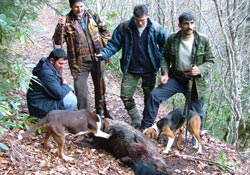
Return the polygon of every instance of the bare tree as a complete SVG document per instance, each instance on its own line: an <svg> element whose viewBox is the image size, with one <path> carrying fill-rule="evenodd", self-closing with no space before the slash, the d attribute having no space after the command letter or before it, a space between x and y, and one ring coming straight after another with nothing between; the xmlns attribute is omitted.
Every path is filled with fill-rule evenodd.
<svg viewBox="0 0 250 175"><path fill-rule="evenodd" d="M217 0L213 0L216 9L217 15L219 21L219 25L222 35L223 40L225 47L225 53L224 55L227 59L227 71L223 74L224 84L224 94L230 105L230 116L228 122L228 128L227 133L226 140L236 146L239 136L238 134L240 125L243 124L243 108L242 104L243 100L243 96L244 83L244 62L248 57L244 56L245 49L242 44L244 43L246 35L250 35L245 33L241 32L245 30L245 22L250 13L246 13L244 6L250 6L248 1L229 0L223 1L219 3Z"/></svg>

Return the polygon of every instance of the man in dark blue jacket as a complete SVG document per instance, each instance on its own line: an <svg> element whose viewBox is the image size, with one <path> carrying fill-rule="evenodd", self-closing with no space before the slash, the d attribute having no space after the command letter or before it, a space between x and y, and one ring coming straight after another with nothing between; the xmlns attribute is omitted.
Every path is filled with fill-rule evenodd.
<svg viewBox="0 0 250 175"><path fill-rule="evenodd" d="M135 5L133 12L133 17L129 20L125 21L118 25L114 31L111 39L109 40L107 45L98 56L102 56L105 60L109 58L122 49L122 57L120 60L120 64L123 75L121 86L121 97L131 119L131 125L136 128L140 128L141 120L142 118L137 109L133 96L137 87L139 79L142 79L142 87L144 95L144 104L147 98L151 91L155 87L156 79L156 75L159 69L162 56L162 50L164 45L167 38L167 34L163 27L156 22L149 18L148 8L146 4Z"/></svg>
<svg viewBox="0 0 250 175"><path fill-rule="evenodd" d="M73 92L73 88L69 85L67 83L62 77L63 68L67 62L67 56L64 50L59 48L53 50L50 54L48 58L42 58L33 70L33 76L30 82L29 88L27 94L27 99L28 107L30 115L40 118L44 117L46 114L52 110L60 109L61 110L75 110L77 106L77 101L76 97Z"/></svg>

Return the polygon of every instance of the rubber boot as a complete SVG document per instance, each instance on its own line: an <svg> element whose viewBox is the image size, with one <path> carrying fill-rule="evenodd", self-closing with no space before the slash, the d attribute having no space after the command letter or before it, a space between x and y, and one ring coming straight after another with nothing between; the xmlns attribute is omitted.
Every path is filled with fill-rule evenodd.
<svg viewBox="0 0 250 175"><path fill-rule="evenodd" d="M137 129L140 127L142 118L137 109L138 108L134 108L130 110L128 110L128 115L130 116L131 120L131 126L132 126Z"/></svg>

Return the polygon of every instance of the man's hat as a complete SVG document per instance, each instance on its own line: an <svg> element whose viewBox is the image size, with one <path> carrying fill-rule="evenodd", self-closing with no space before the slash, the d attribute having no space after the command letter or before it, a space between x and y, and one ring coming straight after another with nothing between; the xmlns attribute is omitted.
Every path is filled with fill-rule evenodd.
<svg viewBox="0 0 250 175"><path fill-rule="evenodd" d="M86 2L86 0L69 0L70 7L71 7L75 4L73 3L80 2Z"/></svg>

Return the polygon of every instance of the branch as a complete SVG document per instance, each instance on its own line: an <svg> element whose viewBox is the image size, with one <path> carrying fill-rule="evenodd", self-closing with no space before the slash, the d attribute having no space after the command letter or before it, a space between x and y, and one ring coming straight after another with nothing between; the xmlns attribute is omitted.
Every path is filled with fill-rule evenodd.
<svg viewBox="0 0 250 175"><path fill-rule="evenodd" d="M215 165L219 167L220 169L225 170L232 174L235 174L235 170L221 163L216 162L208 159L198 158L200 157L195 157L187 155L183 155L180 157L186 160L190 160L192 161L196 160L204 162L208 162L209 165Z"/></svg>
<svg viewBox="0 0 250 175"><path fill-rule="evenodd" d="M25 0L23 3L23 5L20 12L18 16L18 20L16 24L15 29L17 29L17 25L18 27L20 20L21 22L22 14L23 12L26 7L27 3L28 0Z"/></svg>
<svg viewBox="0 0 250 175"><path fill-rule="evenodd" d="M242 17L242 20L238 23L236 27L236 32L240 26L247 18L250 14L249 12L243 19Z"/></svg>

